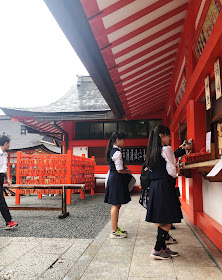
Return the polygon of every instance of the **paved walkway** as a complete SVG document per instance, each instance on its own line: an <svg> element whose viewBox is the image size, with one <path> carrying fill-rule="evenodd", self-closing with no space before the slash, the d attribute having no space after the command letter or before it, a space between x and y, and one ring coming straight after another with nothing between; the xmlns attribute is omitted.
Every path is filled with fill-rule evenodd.
<svg viewBox="0 0 222 280"><path fill-rule="evenodd" d="M109 239L110 225L110 221L95 239L28 238L10 237L0 237L0 279L9 280L32 280L36 279L43 280L56 280L60 279L69 280L85 279L96 280L116 279L121 280L171 280L175 279L180 280L222 280L222 272L184 221L181 225L176 225L176 230L172 232L173 236L180 242L170 248L179 251L180 256L168 261L158 261L150 258L150 253L155 241L156 232L153 225L144 222L145 214L145 210L138 203L138 196L133 196L132 201L121 209L120 226L129 232L128 238L120 240Z"/></svg>

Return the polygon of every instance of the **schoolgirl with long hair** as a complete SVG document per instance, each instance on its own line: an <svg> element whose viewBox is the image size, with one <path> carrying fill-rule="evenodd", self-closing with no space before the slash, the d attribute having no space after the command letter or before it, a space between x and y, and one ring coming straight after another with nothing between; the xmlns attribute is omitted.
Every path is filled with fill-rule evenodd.
<svg viewBox="0 0 222 280"><path fill-rule="evenodd" d="M170 145L170 128L159 124L150 134L147 150L146 159L146 164L152 171L150 179L151 179L149 194L149 199L147 209L146 221L149 222L155 223L157 230L157 237L155 246L151 253L151 257L155 259L170 259L175 256L178 256L178 253L172 251L166 247L166 241L172 223L180 223L183 217L181 212L180 203L175 190L175 185L177 174L179 170L176 164L175 156Z"/></svg>
<svg viewBox="0 0 222 280"><path fill-rule="evenodd" d="M105 192L105 198L104 202L112 205L111 208L111 216L112 230L109 238L123 238L127 237L127 232L122 230L118 225L119 210L122 204L126 204L131 200L128 185L132 178L131 171L125 167L122 156L121 150L124 144L124 139L125 137L123 133L119 132L113 132L113 133L108 143L106 154L107 161L109 165L109 175Z"/></svg>

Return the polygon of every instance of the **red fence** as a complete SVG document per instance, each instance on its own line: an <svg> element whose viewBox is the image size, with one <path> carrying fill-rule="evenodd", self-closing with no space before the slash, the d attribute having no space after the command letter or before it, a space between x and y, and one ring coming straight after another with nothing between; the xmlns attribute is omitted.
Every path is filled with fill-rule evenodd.
<svg viewBox="0 0 222 280"><path fill-rule="evenodd" d="M53 186L53 184L85 184L86 188L84 189L91 189L91 193L94 192L95 185L94 172L95 161L94 158L88 158L76 156L73 156L69 150L67 154L61 154L57 155L53 154L32 155L22 154L22 152L17 152L17 161L16 180L16 184L25 184L29 185L42 184ZM67 203L71 203L71 193L79 192L75 190L67 190ZM28 194L36 192L35 190L24 190L22 191L18 190L19 192L23 192L24 194ZM50 194L51 193L56 194L60 194L62 190L50 190ZM41 194L48 194L49 190L42 190L37 193ZM81 199L84 195L83 192Z"/></svg>

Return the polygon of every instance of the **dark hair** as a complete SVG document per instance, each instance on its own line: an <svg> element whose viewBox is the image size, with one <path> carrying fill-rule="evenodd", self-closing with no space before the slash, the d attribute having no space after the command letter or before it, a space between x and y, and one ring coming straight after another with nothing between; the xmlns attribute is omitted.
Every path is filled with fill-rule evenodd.
<svg viewBox="0 0 222 280"><path fill-rule="evenodd" d="M11 138L5 135L2 135L0 138L0 146L2 146L6 143L8 142L9 143L11 139L9 139Z"/></svg>
<svg viewBox="0 0 222 280"><path fill-rule="evenodd" d="M113 147L113 145L117 139L122 140L120 139L125 139L125 134L117 131L118 132L113 132L110 139L109 140L107 147L106 154L106 158L108 163L110 159L110 152Z"/></svg>
<svg viewBox="0 0 222 280"><path fill-rule="evenodd" d="M168 127L161 125L159 125L155 127L155 128L150 134L148 143L147 148L145 165L151 168L156 167L158 164L160 159L162 146L161 139L159 135L160 134L166 135L170 135L170 130Z"/></svg>

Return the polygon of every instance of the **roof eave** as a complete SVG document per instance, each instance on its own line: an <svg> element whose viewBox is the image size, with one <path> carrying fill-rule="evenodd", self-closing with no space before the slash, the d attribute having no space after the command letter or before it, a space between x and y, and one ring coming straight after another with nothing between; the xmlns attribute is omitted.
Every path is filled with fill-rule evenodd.
<svg viewBox="0 0 222 280"><path fill-rule="evenodd" d="M44 0L44 1L70 43L84 65L101 93L116 117L117 118L122 118L125 113L124 109L120 100L118 94L108 71L106 65L102 56L87 19L81 4L80 0L66 0L65 5L63 1L59 0Z"/></svg>

